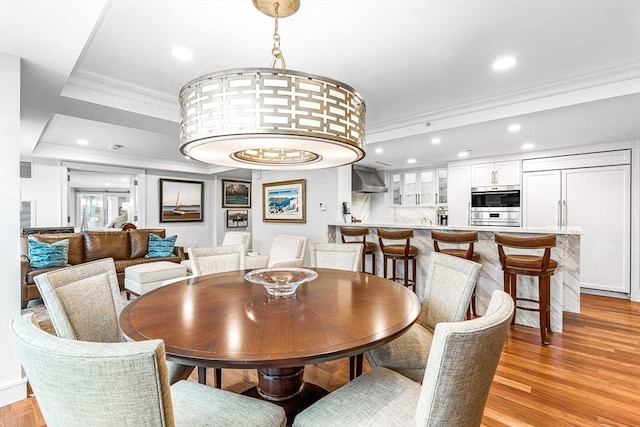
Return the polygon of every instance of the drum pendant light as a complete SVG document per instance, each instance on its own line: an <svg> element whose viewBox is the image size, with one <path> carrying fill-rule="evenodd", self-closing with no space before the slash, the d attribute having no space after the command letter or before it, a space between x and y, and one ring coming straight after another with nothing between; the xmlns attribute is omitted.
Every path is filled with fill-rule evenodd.
<svg viewBox="0 0 640 427"><path fill-rule="evenodd" d="M182 154L206 163L237 168L268 169L317 169L353 163L365 157L364 129L365 125L365 104L363 98L350 86L335 80L306 73L286 69L284 57L280 49L280 37L278 33L278 18L293 15L299 8L299 0L252 0L257 9L275 18L272 68L243 68L216 72L199 77L187 83L180 91L180 150Z"/></svg>

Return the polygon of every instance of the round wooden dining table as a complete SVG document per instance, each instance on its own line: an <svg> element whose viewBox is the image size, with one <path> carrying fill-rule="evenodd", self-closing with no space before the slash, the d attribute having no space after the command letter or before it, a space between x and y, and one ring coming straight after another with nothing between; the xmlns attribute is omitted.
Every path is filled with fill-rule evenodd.
<svg viewBox="0 0 640 427"><path fill-rule="evenodd" d="M300 411L327 392L319 387L303 381L304 366L357 355L393 340L407 331L420 315L420 303L415 294L400 284L370 274L328 269L313 269L319 274L315 280L302 284L291 299L270 297L262 286L245 280L245 270L200 276L173 283L138 297L122 310L119 321L123 333L131 340L163 339L168 360L200 367L258 369L258 386L247 393L284 406L290 420Z"/></svg>

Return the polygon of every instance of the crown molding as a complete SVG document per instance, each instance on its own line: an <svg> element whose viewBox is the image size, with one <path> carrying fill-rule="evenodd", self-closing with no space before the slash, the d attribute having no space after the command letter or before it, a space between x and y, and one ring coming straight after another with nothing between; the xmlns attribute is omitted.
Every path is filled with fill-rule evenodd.
<svg viewBox="0 0 640 427"><path fill-rule="evenodd" d="M60 95L67 97L153 117L175 122L179 122L179 105L177 96L171 96L157 91L153 91L140 86L132 85L94 73L83 71L76 71L70 76Z"/></svg>
<svg viewBox="0 0 640 427"><path fill-rule="evenodd" d="M368 126L367 131L367 143L371 143L446 129L525 114L637 93L640 93L640 62L600 72L564 80L520 91L488 98L451 107L425 112L401 119Z"/></svg>

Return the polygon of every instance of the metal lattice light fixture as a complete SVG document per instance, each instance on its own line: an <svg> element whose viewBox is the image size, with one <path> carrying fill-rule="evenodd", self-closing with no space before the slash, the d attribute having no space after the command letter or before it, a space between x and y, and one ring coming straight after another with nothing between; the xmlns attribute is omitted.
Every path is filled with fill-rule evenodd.
<svg viewBox="0 0 640 427"><path fill-rule="evenodd" d="M181 133L180 153L200 161L221 166L262 169L312 169L332 167L356 162L365 156L364 130L365 122L365 102L353 88L336 80L286 69L278 32L278 18L291 15L299 9L299 0L252 0L257 9L275 18L272 68L246 68L221 71L202 76L187 83L180 92ZM275 68L277 62L281 63L281 68Z"/></svg>

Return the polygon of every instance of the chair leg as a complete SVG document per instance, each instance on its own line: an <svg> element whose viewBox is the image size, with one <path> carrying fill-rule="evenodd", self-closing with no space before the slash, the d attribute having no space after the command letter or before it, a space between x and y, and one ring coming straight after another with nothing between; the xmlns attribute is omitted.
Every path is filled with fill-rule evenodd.
<svg viewBox="0 0 640 427"><path fill-rule="evenodd" d="M221 389L222 381L222 375L221 368L215 368L215 387L219 389Z"/></svg>
<svg viewBox="0 0 640 427"><path fill-rule="evenodd" d="M350 381L354 379L362 374L363 362L363 354L358 354L349 358Z"/></svg>
<svg viewBox="0 0 640 427"><path fill-rule="evenodd" d="M413 287L413 291L416 292L417 271L417 262L416 258L413 258L412 261L412 275Z"/></svg>
<svg viewBox="0 0 640 427"><path fill-rule="evenodd" d="M205 384L206 386L206 369L207 368L198 366L197 368L198 372L198 382L201 384Z"/></svg>
<svg viewBox="0 0 640 427"><path fill-rule="evenodd" d="M517 299L517 275L508 273L505 270L504 277L504 291L510 294L515 304ZM514 325L516 316L517 306L511 321L511 325Z"/></svg>
<svg viewBox="0 0 640 427"><path fill-rule="evenodd" d="M386 256L383 256L383 277L386 278L387 278L387 274L388 270L387 262L388 260Z"/></svg>
<svg viewBox="0 0 640 427"><path fill-rule="evenodd" d="M539 277L539 308L540 322L541 340L543 345L548 345L549 343L547 335L547 331L551 333L550 320L550 306L549 308L550 300L550 277Z"/></svg>
<svg viewBox="0 0 640 427"><path fill-rule="evenodd" d="M408 272L409 266L409 259L405 257L404 260L404 286L407 287L409 286L409 270Z"/></svg>
<svg viewBox="0 0 640 427"><path fill-rule="evenodd" d="M471 314L474 318L475 317L477 316L476 303L476 288L474 287L471 298L470 309Z"/></svg>
<svg viewBox="0 0 640 427"><path fill-rule="evenodd" d="M376 263L376 256L375 252L371 254L372 256L372 274L375 275L376 275L377 266Z"/></svg>

